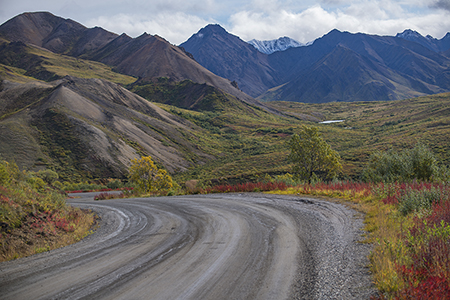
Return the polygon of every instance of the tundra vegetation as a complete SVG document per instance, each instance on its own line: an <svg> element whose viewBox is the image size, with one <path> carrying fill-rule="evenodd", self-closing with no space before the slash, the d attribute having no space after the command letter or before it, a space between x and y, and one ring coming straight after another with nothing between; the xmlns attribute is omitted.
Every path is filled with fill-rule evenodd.
<svg viewBox="0 0 450 300"><path fill-rule="evenodd" d="M95 221L94 213L66 205L66 195L59 189L63 186L58 180L58 174L50 170L42 170L38 172L32 172L20 171L16 164L0 160L0 240L1 244L0 251L0 262L49 250L76 242L88 234Z"/></svg>
<svg viewBox="0 0 450 300"><path fill-rule="evenodd" d="M295 134L300 138L305 128L302 124L313 124L307 121L294 122L259 111L254 114L245 114L235 106L231 109L222 108L220 98L213 98L219 111L193 111L160 103L160 107L197 125L201 129L195 133L199 147L216 158L204 164L200 164L186 172L174 174L173 183L191 182L187 190L163 189L160 194L179 193L252 192L275 191L285 193L326 196L348 200L349 204L366 215L367 242L375 244L370 259L375 283L382 297L404 299L409 297L438 298L449 293L450 229L450 194L447 150L450 142L445 126L449 122L441 103L450 100L448 94L394 102L366 103L336 103L304 106L300 103L281 103L275 104L287 113L302 112L311 116L347 120L337 124L318 125L313 135L331 153L337 152L335 160L343 166L338 178L331 179L330 173L318 171L313 178L299 176L288 158L292 149L289 144ZM21 172L5 162L0 166L2 215L2 257L8 259L47 250L57 244L50 239L53 233L35 234L39 239L35 241L20 237L20 242L34 248L19 255L19 242L13 241L14 231L36 216L28 214L9 219L4 218L6 212L19 211L18 206L25 205L20 211L38 211L38 204L31 205L27 200L48 201L58 194L51 186L64 190L79 191L130 188L136 183L133 193L159 194L153 183L138 187L138 181L119 179L99 179L95 182L58 182L53 171ZM72 233L60 228L79 228L73 220L75 227L66 227L56 222L53 213L50 217L39 216L29 224L41 224L49 221L50 225L32 225L42 232L53 226L69 237ZM156 177L159 167L148 164ZM27 187L15 193L17 184ZM83 233L73 240L78 239L89 231L86 225ZM130 193L124 190L125 198ZM103 199L109 198L108 194L104 194ZM69 173L68 168L61 173ZM61 211L71 211L66 207Z"/></svg>
<svg viewBox="0 0 450 300"><path fill-rule="evenodd" d="M419 299L447 299L450 293L450 188L448 184L450 177L447 167L440 165L432 152L422 144L418 144L412 149L407 149L399 152L392 150L372 154L359 182L341 182L337 181L296 184L291 181L292 176L281 176L273 178L274 181L287 181L292 185L277 193L317 195L346 199L356 209L365 213L367 237L366 241L375 245L370 258L375 283L380 292L379 298L408 299L415 297Z"/></svg>

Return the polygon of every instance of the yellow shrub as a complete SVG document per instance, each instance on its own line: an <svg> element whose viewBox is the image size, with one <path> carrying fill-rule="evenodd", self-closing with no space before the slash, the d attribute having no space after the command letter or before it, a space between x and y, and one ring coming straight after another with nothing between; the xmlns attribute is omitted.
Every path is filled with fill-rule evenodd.
<svg viewBox="0 0 450 300"><path fill-rule="evenodd" d="M139 191L145 193L150 193L160 191L167 191L172 188L173 182L171 176L166 173L168 172L162 169L158 169L149 155L140 159L136 159L131 160L131 165L129 169L129 178L132 183L134 183Z"/></svg>

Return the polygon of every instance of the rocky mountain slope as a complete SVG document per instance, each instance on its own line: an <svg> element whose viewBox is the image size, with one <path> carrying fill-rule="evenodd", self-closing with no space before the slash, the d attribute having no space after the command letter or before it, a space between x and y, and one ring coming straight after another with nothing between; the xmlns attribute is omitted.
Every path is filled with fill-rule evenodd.
<svg viewBox="0 0 450 300"><path fill-rule="evenodd" d="M42 47L56 53L62 53L74 56L80 56L96 50L102 47L117 37L117 34L112 33L100 28L88 28L72 20L59 17L47 12L38 12L36 13L23 13L9 20L0 26L0 35L10 42L19 41L35 45Z"/></svg>
<svg viewBox="0 0 450 300"><path fill-rule="evenodd" d="M219 25L208 25L192 36L185 42L180 45L193 55L196 61L209 70L220 76L237 82L240 89L251 96L258 96L269 88L279 83L277 79L278 72L270 66L267 55L257 50L251 45L242 40L238 37L228 33Z"/></svg>
<svg viewBox="0 0 450 300"><path fill-rule="evenodd" d="M260 106L264 106L264 104L260 103L234 86L230 80L220 77L203 67L181 48L171 44L164 39L158 36L153 36L145 33L133 40L122 35L94 53L86 57L115 67L118 72L125 74L143 78L154 78L167 77L174 81L190 80L201 84L206 83L238 98L245 102Z"/></svg>
<svg viewBox="0 0 450 300"><path fill-rule="evenodd" d="M437 39L429 35L424 37L416 31L408 29L398 34L395 36L401 38L418 43L436 52L442 52L450 49L450 32L445 35L442 39Z"/></svg>
<svg viewBox="0 0 450 300"><path fill-rule="evenodd" d="M62 79L48 83L31 82L24 84L5 83L0 94L1 107L0 114L0 152L5 159L17 161L21 167L32 169L41 164L56 169L66 178L84 173L94 177L123 177L131 159L145 153L172 172L185 170L194 163L202 163L211 157L199 150L195 143L195 137L189 132L200 129L189 121L166 112L148 101L111 82L99 79L81 79L68 76ZM72 174L65 173L64 165L73 165Z"/></svg>

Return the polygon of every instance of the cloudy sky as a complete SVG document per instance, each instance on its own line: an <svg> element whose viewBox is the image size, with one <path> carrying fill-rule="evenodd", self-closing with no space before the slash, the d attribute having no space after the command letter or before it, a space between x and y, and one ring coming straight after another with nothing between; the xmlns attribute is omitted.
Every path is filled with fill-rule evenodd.
<svg viewBox="0 0 450 300"><path fill-rule="evenodd" d="M151 34L158 34L174 44L180 44L207 24L220 24L229 32L247 41L254 38L261 40L275 39L282 36L288 36L304 43L314 40L335 28L344 31L384 35L393 35L406 29L413 29L424 35L429 35L441 39L450 29L450 0L315 0L299 1L295 0L166 0L0 0L0 24L23 12L49 11L58 16L72 19L88 27L100 26L110 31L120 34L124 32L133 37L138 36L144 32Z"/></svg>

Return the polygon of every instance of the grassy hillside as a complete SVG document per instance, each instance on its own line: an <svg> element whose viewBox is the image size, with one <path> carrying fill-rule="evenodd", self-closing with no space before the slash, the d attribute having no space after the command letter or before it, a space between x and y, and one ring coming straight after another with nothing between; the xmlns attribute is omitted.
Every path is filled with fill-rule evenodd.
<svg viewBox="0 0 450 300"><path fill-rule="evenodd" d="M349 175L357 175L366 159L368 154L378 150L410 148L418 142L428 145L438 157L446 164L450 164L450 108L450 93L440 94L398 101L368 102L356 102L350 103L338 102L323 104L309 104L286 102L273 103L278 109L293 113L304 113L319 116L324 120L345 120L345 122L320 125L321 130L326 138L346 161L346 168Z"/></svg>
<svg viewBox="0 0 450 300"><path fill-rule="evenodd" d="M216 111L226 109L231 106L237 106L241 108L247 107L243 103L232 96L224 93L213 87L205 83L201 85L190 80L185 80L178 82L172 80L166 77L161 77L156 79L141 79L134 83L127 86L129 90L151 101L171 105L180 108L188 109L196 111Z"/></svg>
<svg viewBox="0 0 450 300"><path fill-rule="evenodd" d="M182 181L197 179L207 182L254 180L266 173L277 173L287 171L285 159L287 149L283 147L286 137L294 132L294 128L300 126L298 120L277 116L259 108L247 104L208 85L195 83L191 81L173 82L164 77L157 80L148 81L142 80L129 86L130 90L142 96L150 101L158 102L160 107L173 114L188 120L199 126L200 130L192 133L198 138L198 146L202 151L216 157L204 164L198 165L184 173L176 174L176 179Z"/></svg>
<svg viewBox="0 0 450 300"><path fill-rule="evenodd" d="M8 72L9 76L14 75L20 77L26 76L46 81L54 80L68 75L80 78L102 78L118 84L125 85L130 84L136 80L136 78L114 72L112 68L101 63L57 54L47 50L18 42L10 43L0 41L0 63L4 65L0 70L2 76ZM9 70L4 71L5 67Z"/></svg>
<svg viewBox="0 0 450 300"><path fill-rule="evenodd" d="M296 127L300 126L300 122L292 127L292 119L277 116L255 107L230 99L220 99L215 99L215 104L218 108L213 111L196 111L184 109L165 104L159 104L160 107L173 114L188 120L199 126L200 130L192 132L198 140L197 144L200 150L213 156L215 158L203 164L197 165L185 172L176 174L175 178L180 181L185 181L191 179L198 179L209 182L253 180L267 173L287 172L285 158L287 150L284 146L286 137L293 133ZM221 100L235 104L227 106Z"/></svg>
<svg viewBox="0 0 450 300"><path fill-rule="evenodd" d="M316 122L282 118L260 112L258 116L254 115L245 115L231 111L216 113L183 111L184 117L193 119L197 124L208 130L210 134L204 137L206 147L210 147L217 159L197 167L186 173L176 176L181 179L194 178L231 180L254 179L267 173L277 174L289 171L289 166L286 160L288 152L284 142L303 124L318 126L325 139L343 157L344 177L358 179L370 154L377 150L412 148L418 142L425 143L444 164L450 164L450 121L449 113L450 93L447 93L399 101L375 102L354 102L350 103L338 102L323 104L309 104L286 102L278 102L272 103L276 108L290 114L310 119L333 120L345 120L340 123L321 124ZM170 111L175 109L165 108Z"/></svg>
<svg viewBox="0 0 450 300"><path fill-rule="evenodd" d="M24 83L32 81L36 81L36 78L31 77L24 75L27 71L23 69L5 65L1 64L0 65L0 78L13 82L22 83Z"/></svg>

